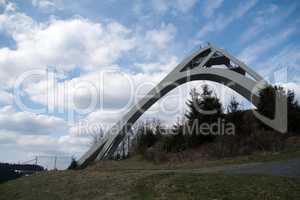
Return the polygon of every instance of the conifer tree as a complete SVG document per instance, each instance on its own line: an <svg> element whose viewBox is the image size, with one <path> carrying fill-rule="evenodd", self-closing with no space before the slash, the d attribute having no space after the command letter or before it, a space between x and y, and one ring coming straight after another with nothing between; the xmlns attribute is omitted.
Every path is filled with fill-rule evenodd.
<svg viewBox="0 0 300 200"><path fill-rule="evenodd" d="M223 112L222 105L219 100L213 92L207 85L202 86L202 93L200 94L195 88L191 90L190 94L191 98L187 101L188 111L186 114L188 130L189 136L190 134L189 141L189 145L194 146L202 143L208 141L210 141L215 137L210 134L212 133L205 134L201 132L202 131L197 128L201 127L201 124L205 123L209 125L216 122Z"/></svg>

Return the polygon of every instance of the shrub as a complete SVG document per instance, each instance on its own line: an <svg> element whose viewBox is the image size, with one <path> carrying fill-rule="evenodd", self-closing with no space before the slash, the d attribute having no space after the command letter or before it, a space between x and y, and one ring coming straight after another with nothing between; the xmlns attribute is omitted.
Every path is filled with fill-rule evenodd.
<svg viewBox="0 0 300 200"><path fill-rule="evenodd" d="M261 151L265 152L268 151L273 152L277 152L283 150L285 146L285 139L284 135L274 131L258 130L249 135L235 136L226 136L218 137L215 142L211 144L209 151L210 156L218 158L228 157L242 155L248 155L255 152Z"/></svg>
<svg viewBox="0 0 300 200"><path fill-rule="evenodd" d="M138 141L137 148L138 152L144 154L147 149L151 147L157 142L158 138L158 137L150 128L146 127L145 127L141 134L138 137Z"/></svg>
<svg viewBox="0 0 300 200"><path fill-rule="evenodd" d="M161 148L161 144L159 141L156 145L151 147L147 149L143 155L146 160L156 163L160 163L168 161L167 155Z"/></svg>
<svg viewBox="0 0 300 200"><path fill-rule="evenodd" d="M252 147L256 150L261 151L269 151L276 152L284 149L284 142L285 140L284 136L280 133L273 131L265 131L261 130L259 131L258 131L253 134L251 139L252 139L254 147Z"/></svg>
<svg viewBox="0 0 300 200"><path fill-rule="evenodd" d="M78 166L77 162L75 158L72 158L71 164L69 165L68 170L74 170L78 168Z"/></svg>
<svg viewBox="0 0 300 200"><path fill-rule="evenodd" d="M187 145L185 136L181 133L176 133L178 134L174 134L165 136L164 137L162 141L163 149L165 152L180 152L185 150L186 148L187 150Z"/></svg>

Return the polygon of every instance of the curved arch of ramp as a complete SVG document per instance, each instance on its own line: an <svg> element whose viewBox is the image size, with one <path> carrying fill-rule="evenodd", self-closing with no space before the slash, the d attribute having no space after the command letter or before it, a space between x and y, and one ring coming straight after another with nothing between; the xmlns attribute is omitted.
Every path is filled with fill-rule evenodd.
<svg viewBox="0 0 300 200"><path fill-rule="evenodd" d="M169 92L180 85L184 84L184 83L196 80L208 80L220 83L225 85L237 92L255 105L257 105L258 99L258 91L257 86L259 82L264 80L259 75L249 68L244 63L233 57L223 50L209 45L209 46L199 50L190 56L181 63L170 73L154 88L133 107L129 111L129 112L106 133L104 138L89 149L78 161L79 166L83 167L95 159L101 160L110 158L118 146L122 141L134 122L149 108L157 101ZM213 68L214 65L224 65L228 68Z"/></svg>

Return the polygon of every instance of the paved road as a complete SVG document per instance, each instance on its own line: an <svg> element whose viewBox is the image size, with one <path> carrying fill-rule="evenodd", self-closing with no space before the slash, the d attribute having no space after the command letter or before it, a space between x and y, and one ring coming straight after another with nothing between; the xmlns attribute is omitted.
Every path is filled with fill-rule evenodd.
<svg viewBox="0 0 300 200"><path fill-rule="evenodd" d="M227 168L226 169L220 171L224 171L226 173L247 174L262 174L279 176L296 177L300 177L300 158L296 158L298 159L293 159L284 161L280 161L264 163L257 163L246 165L248 164L233 167L231 168Z"/></svg>
<svg viewBox="0 0 300 200"><path fill-rule="evenodd" d="M195 169L179 169L175 170L163 169L142 169L130 169L135 171L137 170L140 171L150 172L167 173L165 172L182 173L204 173L223 172L229 174L256 174L271 175L278 176L295 177L300 178L300 157L295 159L286 160L282 161L278 161L259 163L240 164L232 165L227 165L214 167Z"/></svg>
<svg viewBox="0 0 300 200"><path fill-rule="evenodd" d="M272 175L277 176L296 177L300 178L300 157L295 159L286 160L282 161L278 161L261 163L255 163L236 165L229 165L213 167L200 169L196 169L192 170L193 172L200 173L218 172L222 172L230 174L257 174Z"/></svg>

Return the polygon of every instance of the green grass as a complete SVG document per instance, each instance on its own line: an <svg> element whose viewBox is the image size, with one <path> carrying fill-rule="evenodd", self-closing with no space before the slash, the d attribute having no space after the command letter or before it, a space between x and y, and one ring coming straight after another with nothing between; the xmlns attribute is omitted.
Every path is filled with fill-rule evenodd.
<svg viewBox="0 0 300 200"><path fill-rule="evenodd" d="M295 179L282 177L243 175L206 174L188 173L164 173L152 171L153 172L131 172L127 171L117 172L100 172L84 170L82 171L71 171L59 172L41 173L30 177L26 177L0 185L0 199L44 200L77 199L135 199L139 200L144 199L172 199L176 200L193 199L228 199L232 200L239 199L284 199L291 200L300 198L300 179Z"/></svg>
<svg viewBox="0 0 300 200"><path fill-rule="evenodd" d="M227 164L234 164L254 162L265 162L300 157L300 150L292 150L276 154L257 154L235 158L231 158L215 161L180 163L170 166L166 164L157 165L144 161L137 157L122 161L106 162L88 167L87 169L75 171L55 171L38 173L34 175L20 178L15 180L0 184L0 200L20 199L25 200L35 200L85 199L91 200L96 199L138 199L176 199L180 200L189 199L228 199L232 200L239 199L285 199L289 200L300 199L300 179L294 178L278 177L259 175L230 175L221 173L205 174L192 170L197 168ZM174 170L164 170L162 169L176 169ZM140 169L149 169L147 170L138 170Z"/></svg>
<svg viewBox="0 0 300 200"><path fill-rule="evenodd" d="M244 200L251 199L300 199L300 192L299 188L300 180L291 179L279 177L261 176L247 176L235 175L213 174L155 174L149 176L138 182L136 186L132 188L132 199L172 199L176 200L189 199L227 199L231 200L240 199Z"/></svg>

